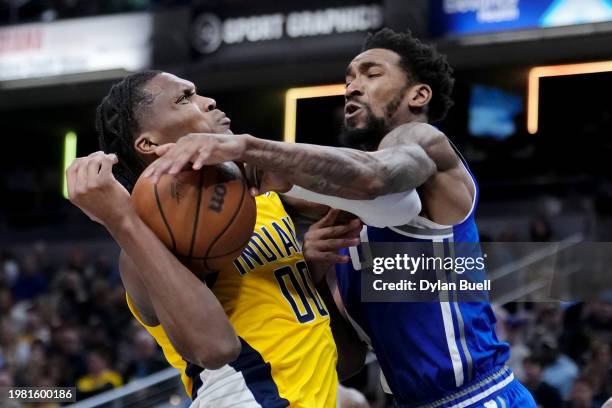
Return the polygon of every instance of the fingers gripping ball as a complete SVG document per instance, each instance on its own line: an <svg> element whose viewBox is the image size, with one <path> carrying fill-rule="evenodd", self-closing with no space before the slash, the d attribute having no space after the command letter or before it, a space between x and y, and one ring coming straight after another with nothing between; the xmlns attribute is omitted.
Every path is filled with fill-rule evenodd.
<svg viewBox="0 0 612 408"><path fill-rule="evenodd" d="M163 175L157 183L153 184L149 178L140 177L133 190L131 199L137 212L141 218L173 253L194 272L199 273L218 270L233 261L242 251L248 242L253 232L256 218L256 207L254 198L250 195L244 179L237 165L231 161L214 166L207 166L198 171L189 170L173 175Z"/></svg>

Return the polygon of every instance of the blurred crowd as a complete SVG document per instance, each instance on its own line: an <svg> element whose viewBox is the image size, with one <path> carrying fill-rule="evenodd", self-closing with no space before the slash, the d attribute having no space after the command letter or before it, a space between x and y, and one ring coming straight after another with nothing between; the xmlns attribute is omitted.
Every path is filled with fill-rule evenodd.
<svg viewBox="0 0 612 408"><path fill-rule="evenodd" d="M530 390L539 406L543 408L600 408L612 395L612 359L611 355L612 335L612 289L599 286L600 293L591 302L549 302L511 303L494 307L498 321L497 332L499 338L509 343L511 347L510 364L516 377ZM553 230L549 221L543 217L536 217L529 223L527 234L531 242L556 242L564 239ZM509 226L500 230L493 240L497 242L513 242L520 233ZM584 281L589 277L583 276Z"/></svg>
<svg viewBox="0 0 612 408"><path fill-rule="evenodd" d="M75 250L63 261L53 262L46 245L40 243L32 246L32 251L19 257L7 252L0 254L0 386L53 386L76 387L78 400L121 385L136 378L143 377L167 367L163 356L152 338L134 320L126 306L124 293L114 261L100 255L89 256L80 250Z"/></svg>
<svg viewBox="0 0 612 408"><path fill-rule="evenodd" d="M510 344L512 353L510 363L516 377L531 391L540 407L547 408L559 407L574 408L599 408L612 394L612 361L610 349L612 342L612 298L598 302L574 303L551 303L511 304L497 308L498 325L497 329L499 337Z"/></svg>

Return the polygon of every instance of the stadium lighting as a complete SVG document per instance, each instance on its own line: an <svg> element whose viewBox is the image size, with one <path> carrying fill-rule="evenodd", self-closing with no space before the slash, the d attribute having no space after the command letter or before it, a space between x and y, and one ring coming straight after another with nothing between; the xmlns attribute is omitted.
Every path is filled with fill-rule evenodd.
<svg viewBox="0 0 612 408"><path fill-rule="evenodd" d="M63 170L62 179L62 191L64 198L68 199L67 181L65 175L67 169L76 157L77 145L77 136L75 132L71 131L65 134L64 141Z"/></svg>
<svg viewBox="0 0 612 408"><path fill-rule="evenodd" d="M539 102L539 91L540 79L544 77L550 77L607 72L612 72L612 61L601 61L599 62L582 63L572 64L534 67L529 71L528 84L528 88L527 129L530 134L534 134L538 132Z"/></svg>
<svg viewBox="0 0 612 408"><path fill-rule="evenodd" d="M296 135L297 103L299 99L313 98L329 96L339 96L345 94L345 84L334 84L332 85L326 85L306 87L291 88L287 90L285 97L284 133L284 141L287 142L294 143Z"/></svg>

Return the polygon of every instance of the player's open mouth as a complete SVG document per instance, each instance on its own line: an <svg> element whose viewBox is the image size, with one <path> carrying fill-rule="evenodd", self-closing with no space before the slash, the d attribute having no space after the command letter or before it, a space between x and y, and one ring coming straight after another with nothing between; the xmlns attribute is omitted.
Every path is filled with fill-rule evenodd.
<svg viewBox="0 0 612 408"><path fill-rule="evenodd" d="M352 117L357 115L362 109L361 105L357 104L353 102L350 102L346 104L345 109L345 119L348 119Z"/></svg>

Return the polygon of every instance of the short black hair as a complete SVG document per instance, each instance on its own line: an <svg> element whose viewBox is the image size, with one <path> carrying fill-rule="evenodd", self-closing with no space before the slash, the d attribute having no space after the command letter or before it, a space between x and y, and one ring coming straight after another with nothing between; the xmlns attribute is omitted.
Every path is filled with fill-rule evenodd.
<svg viewBox="0 0 612 408"><path fill-rule="evenodd" d="M367 35L361 52L375 48L379 48L391 50L400 56L400 64L408 76L408 80L428 84L432 90L432 98L429 104L428 117L430 122L437 122L444 118L453 104L451 97L454 84L453 71L449 64L445 55L438 53L434 47L424 43L412 36L411 31L401 32L396 32L388 28L384 28L376 32Z"/></svg>
<svg viewBox="0 0 612 408"><path fill-rule="evenodd" d="M142 109L152 103L153 97L144 90L146 84L162 71L149 70L128 75L119 82L114 84L98 106L96 112L96 129L98 133L100 149L107 153L113 153L117 155L119 162L113 167L113 174L130 192L146 165L133 146L134 138L140 127L138 118Z"/></svg>

